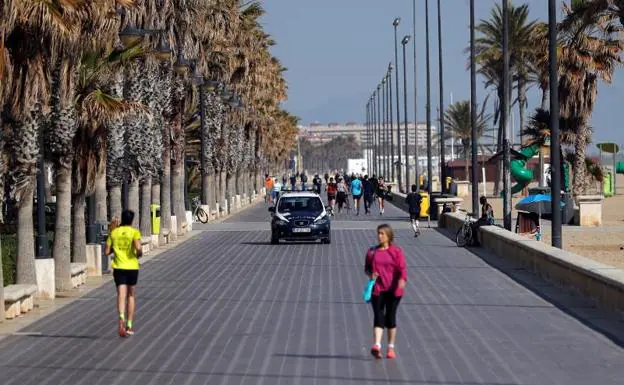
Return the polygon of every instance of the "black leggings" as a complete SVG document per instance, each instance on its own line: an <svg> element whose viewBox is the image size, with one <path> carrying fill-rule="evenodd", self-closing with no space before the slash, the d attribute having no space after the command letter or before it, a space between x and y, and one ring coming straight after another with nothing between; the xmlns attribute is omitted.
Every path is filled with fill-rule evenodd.
<svg viewBox="0 0 624 385"><path fill-rule="evenodd" d="M371 301L374 313L374 327L392 329L396 328L396 314L401 297L396 297L390 292L384 292L377 296L373 295Z"/></svg>

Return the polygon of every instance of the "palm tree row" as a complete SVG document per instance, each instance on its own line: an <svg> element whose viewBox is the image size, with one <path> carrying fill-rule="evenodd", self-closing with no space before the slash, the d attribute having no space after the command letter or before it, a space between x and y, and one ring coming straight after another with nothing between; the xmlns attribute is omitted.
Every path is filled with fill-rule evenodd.
<svg viewBox="0 0 624 385"><path fill-rule="evenodd" d="M256 1L242 4L235 0L0 0L0 115L2 155L0 159L0 174L17 206L17 283L35 283L34 256L33 198L39 152L38 136L44 135L44 159L54 170L56 205L55 238L52 252L55 262L57 291L71 289L70 262L86 262L85 205L88 196L96 198L96 220L104 221L120 214L124 205L138 213L136 220L145 236L151 233L150 204L161 204L161 232L181 235L185 229L184 170L189 157L199 158L202 140L208 167L201 168L212 196L204 200L213 207L218 202L224 207L229 196L247 194L259 188L259 175L282 164L295 144L297 120L281 109L280 104L286 97L285 69L269 51L274 42L258 22L264 11ZM176 228L172 229L172 214L176 217Z"/></svg>
<svg viewBox="0 0 624 385"><path fill-rule="evenodd" d="M588 184L585 150L591 139L592 132L589 122L595 104L600 81L610 83L616 67L622 63L623 40L619 35L623 25L624 0L574 0L563 4L564 18L559 24L558 48L559 58L559 96L562 119L568 125L563 127L562 143L573 155L574 186L573 191L575 195L584 194ZM547 110L549 76L548 67L548 24L528 19L529 9L527 3L519 6L509 5L509 39L511 78L518 95L515 101L519 109L520 123L523 130L528 127L525 123L525 113L527 105L526 90L533 84L538 86L542 94L542 104L538 109ZM501 106L503 77L502 51L503 18L501 5L497 5L492 11L489 19L481 21L477 27L478 37L476 44L479 73L486 78L486 87L494 88L498 101L494 119L499 122L498 137L499 150L501 149L504 130L503 123L499 119Z"/></svg>

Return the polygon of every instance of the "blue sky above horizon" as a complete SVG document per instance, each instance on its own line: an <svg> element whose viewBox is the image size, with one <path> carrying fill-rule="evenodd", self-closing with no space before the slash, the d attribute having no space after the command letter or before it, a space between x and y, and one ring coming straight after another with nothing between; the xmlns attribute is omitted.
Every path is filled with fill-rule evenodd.
<svg viewBox="0 0 624 385"><path fill-rule="evenodd" d="M309 2L297 0L267 0L262 2L267 13L262 22L268 33L274 36L278 44L272 51L288 69L287 74L289 100L284 103L285 109L300 117L303 125L317 121L322 123L355 121L362 122L365 116L365 102L385 73L389 62L394 60L394 36L392 22L395 17L402 17L402 22L399 28L399 40L403 35L412 34L412 0L317 0ZM470 82L465 49L469 44L469 0L442 0L445 106L449 105L451 93L454 101L470 98ZM624 145L624 131L619 128L619 123L624 121L624 68L618 68L612 84L601 84L592 120L594 131L594 142L611 140ZM425 0L418 0L416 33L418 76L418 121L425 121ZM429 0L431 52L431 91L432 115L436 113L439 103L438 81L437 0ZM413 121L413 46L411 42L408 51L408 118ZM527 2L530 6L531 19L547 20L547 2L543 0L513 1L517 5ZM476 0L476 20L487 18L497 0ZM540 95L536 86L529 91L529 113L540 105ZM484 88L482 79L478 79L478 98L482 102L490 91ZM518 112L514 111L515 131L518 132ZM492 110L494 96L489 103Z"/></svg>

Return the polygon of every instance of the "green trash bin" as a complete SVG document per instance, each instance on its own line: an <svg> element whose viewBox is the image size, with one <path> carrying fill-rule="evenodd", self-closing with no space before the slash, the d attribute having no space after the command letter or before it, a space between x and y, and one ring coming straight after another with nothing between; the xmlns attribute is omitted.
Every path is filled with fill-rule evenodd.
<svg viewBox="0 0 624 385"><path fill-rule="evenodd" d="M154 204L151 205L152 228L152 234L157 235L160 233L160 226L161 216L160 205Z"/></svg>

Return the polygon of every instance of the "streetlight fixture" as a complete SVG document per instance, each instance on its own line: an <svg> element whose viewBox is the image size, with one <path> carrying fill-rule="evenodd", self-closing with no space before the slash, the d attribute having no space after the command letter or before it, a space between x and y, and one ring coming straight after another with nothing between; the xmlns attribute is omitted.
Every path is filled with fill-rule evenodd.
<svg viewBox="0 0 624 385"><path fill-rule="evenodd" d="M401 145L401 136L400 131L401 127L400 120L400 108L399 95L400 91L399 84L399 75L398 52L398 27L401 21L401 18L395 18L393 22L394 32L395 64L394 62L395 74L396 105L397 138L398 166L397 174L398 184L399 191L408 191L403 189L402 184L402 168Z"/></svg>
<svg viewBox="0 0 624 385"><path fill-rule="evenodd" d="M417 10L416 9L416 0L413 0L413 29L412 36L414 36L413 43L413 67L414 103L414 156L415 160L414 177L418 192L420 191L419 174L419 148L418 125L418 86L417 82L418 76L417 70L418 66L417 58L416 25ZM406 189L410 189L409 182L409 178L406 178L407 184ZM406 135L406 145L407 147L408 138ZM408 160L408 156L406 152L406 160Z"/></svg>
<svg viewBox="0 0 624 385"><path fill-rule="evenodd" d="M145 35L145 31L129 25L127 25L123 30L118 33L119 37L122 43L125 48L131 47L138 44L143 41Z"/></svg>
<svg viewBox="0 0 624 385"><path fill-rule="evenodd" d="M168 42L164 41L161 39L158 45L154 51L153 52L154 57L158 60L163 62L171 60L173 53L170 46L169 46Z"/></svg>
<svg viewBox="0 0 624 385"><path fill-rule="evenodd" d="M551 221L552 246L558 248L562 248L562 233L561 193L561 163L559 121L560 111L558 89L557 37L557 22L556 5L555 0L549 0L548 6L549 20L549 62L550 110L551 144L550 156L552 177L551 180L552 223Z"/></svg>
<svg viewBox="0 0 624 385"><path fill-rule="evenodd" d="M404 92L404 123L405 145L405 159L406 157L405 177L406 187L405 185L406 192L410 192L409 163L409 144L408 127L407 96L407 72L406 51L406 47L409 42L411 38L408 34L402 39L403 59L403 70ZM417 169L418 166L418 162L416 158L416 164L415 168Z"/></svg>
<svg viewBox="0 0 624 385"><path fill-rule="evenodd" d="M174 64L174 69L178 74L182 75L186 74L189 70L192 64L181 55L179 55L176 62Z"/></svg>
<svg viewBox="0 0 624 385"><path fill-rule="evenodd" d="M382 131L381 135L382 155L382 174L386 180L388 177L387 161L388 157L388 139L387 134L388 130L387 107L387 78L384 76L381 83L382 87Z"/></svg>
<svg viewBox="0 0 624 385"><path fill-rule="evenodd" d="M376 97L377 105L377 109L376 107L377 115L377 152L378 154L376 162L377 162L377 169L380 175L383 173L381 159L379 155L380 147L382 152L381 131L382 133L382 122L383 116L381 112L381 101L382 97L381 92L381 83L377 87L377 94L376 92L377 98Z"/></svg>

